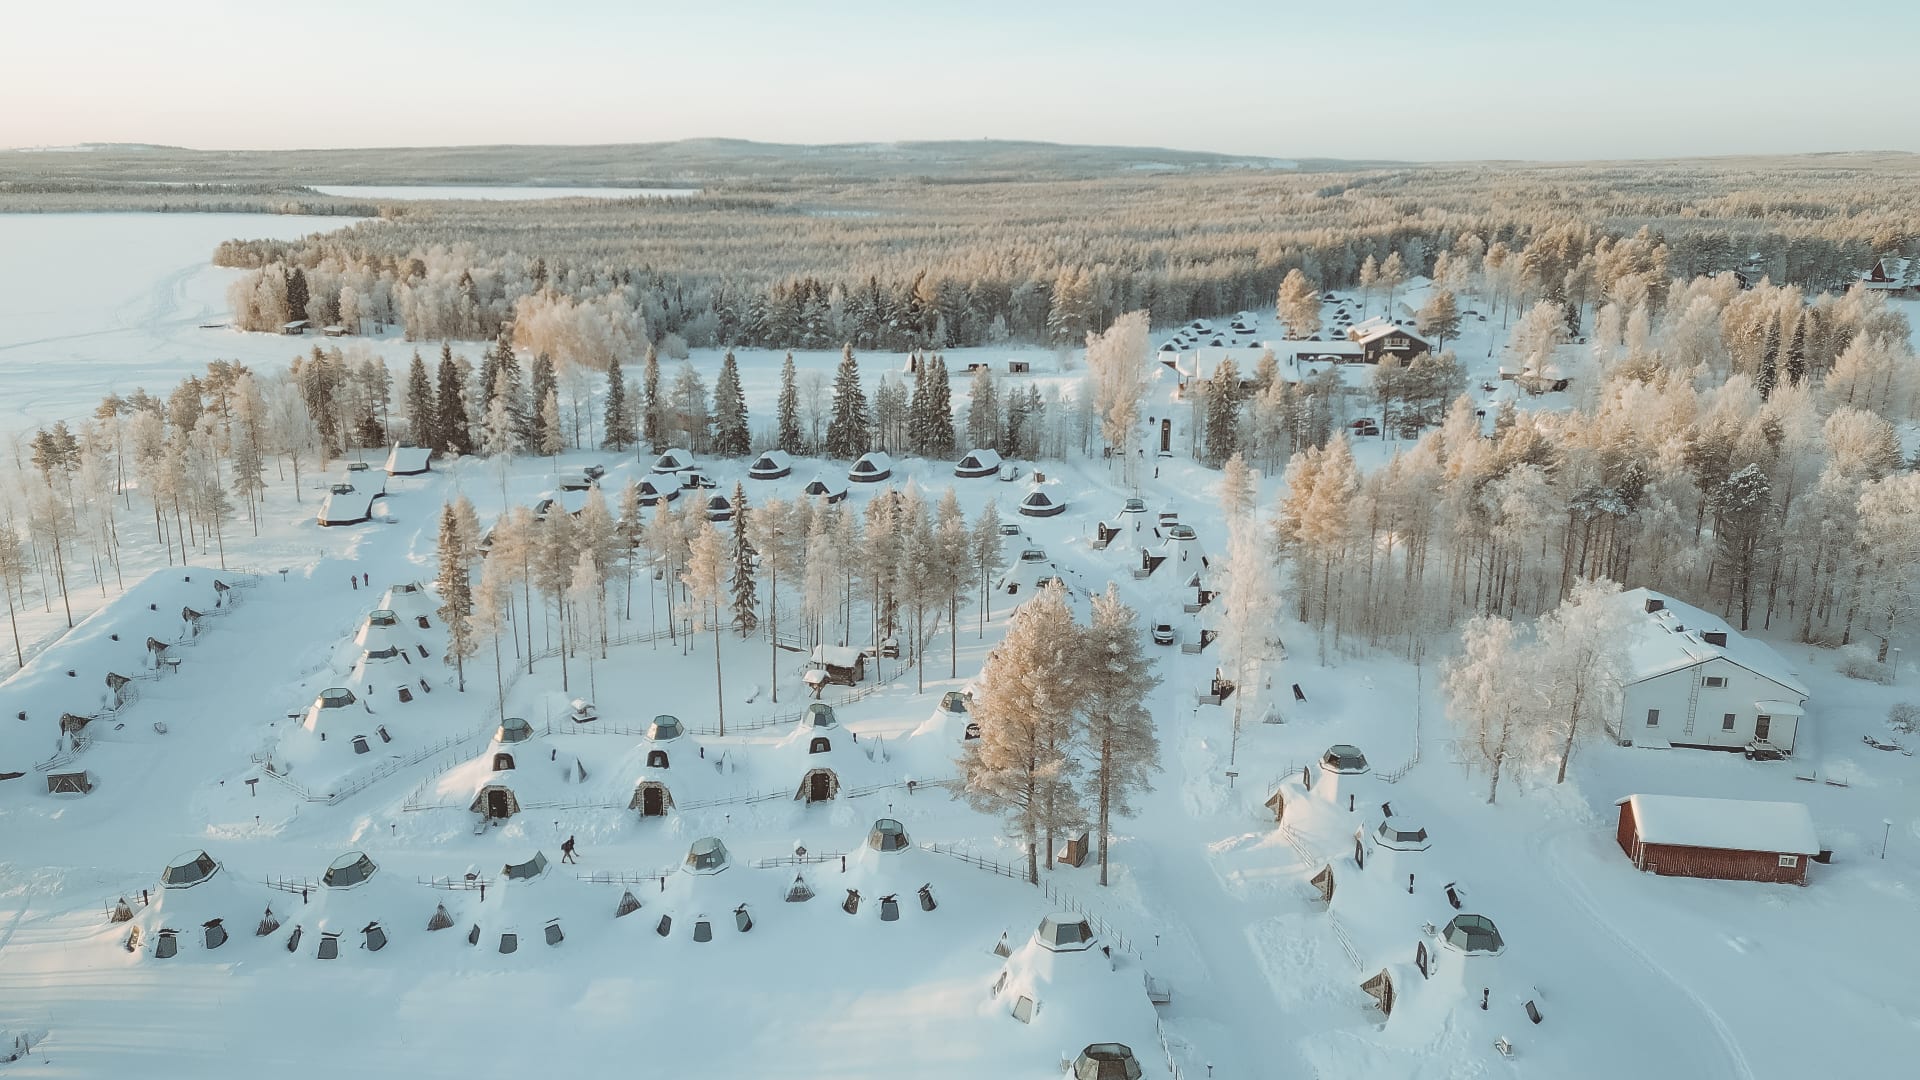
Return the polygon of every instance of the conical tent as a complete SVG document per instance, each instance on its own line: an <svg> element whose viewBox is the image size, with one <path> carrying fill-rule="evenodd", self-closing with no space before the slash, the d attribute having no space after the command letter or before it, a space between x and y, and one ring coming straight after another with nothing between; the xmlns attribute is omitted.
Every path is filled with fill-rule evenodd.
<svg viewBox="0 0 1920 1080"><path fill-rule="evenodd" d="M511 880L521 880L537 878L547 870L549 863L543 852L536 851L532 857L523 862L506 864L503 868L502 874Z"/></svg>
<svg viewBox="0 0 1920 1080"><path fill-rule="evenodd" d="M1335 889L1335 879L1332 867L1328 864L1311 878L1310 883L1320 892L1320 899L1324 902L1330 902L1333 897Z"/></svg>
<svg viewBox="0 0 1920 1080"><path fill-rule="evenodd" d="M875 451L866 454L857 460L848 473L848 480L858 483L868 483L882 481L891 477L892 469L890 457L885 452Z"/></svg>
<svg viewBox="0 0 1920 1080"><path fill-rule="evenodd" d="M972 449L954 467L954 475L963 478L978 478L996 475L1001 467L1001 458L997 451L989 449Z"/></svg>
<svg viewBox="0 0 1920 1080"><path fill-rule="evenodd" d="M1031 517L1051 517L1063 513L1067 507L1066 503L1055 499L1043 490L1035 489L1022 500L1017 509L1021 515Z"/></svg>
<svg viewBox="0 0 1920 1080"><path fill-rule="evenodd" d="M792 470L792 460L790 455L781 450L769 450L758 456L749 468L749 478L760 480L779 479L790 475Z"/></svg>

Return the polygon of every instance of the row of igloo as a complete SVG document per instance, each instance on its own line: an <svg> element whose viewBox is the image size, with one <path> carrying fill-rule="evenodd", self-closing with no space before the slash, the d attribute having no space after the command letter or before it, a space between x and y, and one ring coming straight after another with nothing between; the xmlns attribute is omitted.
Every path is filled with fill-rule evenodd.
<svg viewBox="0 0 1920 1080"><path fill-rule="evenodd" d="M741 800L783 797L809 806L892 785L912 786L911 770L895 766L889 744L879 737L863 740L840 724L832 706L812 702L789 734L767 747L722 746L691 734L679 718L665 713L653 718L641 742L606 758L592 759L586 742L540 735L523 717L506 719L483 754L450 772L437 785L448 805L463 805L483 823L506 823L529 805L582 805L619 800L641 818L662 818L677 812ZM950 691L909 740L928 739L940 744L938 758L944 765L952 756L951 744L963 744L980 737L963 694ZM577 702L571 717L587 725L599 719L589 705Z"/></svg>
<svg viewBox="0 0 1920 1080"><path fill-rule="evenodd" d="M364 616L351 639L336 650L335 685L324 686L298 715L300 727L318 742L345 746L354 754L363 755L393 741L400 731L392 721L405 708L427 698L447 677L440 657L444 635L438 624L438 602L431 592L419 583L405 582L388 588L378 606ZM304 754L283 745L283 757L296 760Z"/></svg>

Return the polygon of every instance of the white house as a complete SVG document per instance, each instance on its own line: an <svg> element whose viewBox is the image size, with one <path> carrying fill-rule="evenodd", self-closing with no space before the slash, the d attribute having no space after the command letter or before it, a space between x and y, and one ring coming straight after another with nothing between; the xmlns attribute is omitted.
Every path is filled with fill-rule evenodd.
<svg viewBox="0 0 1920 1080"><path fill-rule="evenodd" d="M1616 602L1630 606L1632 622L1622 701L1621 739L1625 744L1737 750L1759 743L1791 754L1809 692L1787 661L1769 645L1733 630L1722 618L1645 588L1622 592Z"/></svg>

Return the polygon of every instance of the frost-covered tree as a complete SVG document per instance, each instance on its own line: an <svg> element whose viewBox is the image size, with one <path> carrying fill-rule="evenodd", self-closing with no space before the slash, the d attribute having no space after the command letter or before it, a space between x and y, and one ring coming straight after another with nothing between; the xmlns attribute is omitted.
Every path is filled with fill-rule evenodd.
<svg viewBox="0 0 1920 1080"><path fill-rule="evenodd" d="M997 388L990 370L984 365L976 368L971 379L967 423L968 439L972 448L998 449L1001 444L1001 418Z"/></svg>
<svg viewBox="0 0 1920 1080"><path fill-rule="evenodd" d="M1257 501L1258 474L1248 466L1243 456L1238 451L1225 461L1219 486L1220 503L1230 526L1239 524L1247 519Z"/></svg>
<svg viewBox="0 0 1920 1080"><path fill-rule="evenodd" d="M604 444L609 451L620 452L634 445L639 440L633 405L627 395L627 388L618 358L613 356L607 363L607 384L603 416Z"/></svg>
<svg viewBox="0 0 1920 1080"><path fill-rule="evenodd" d="M462 391L463 379L449 344L444 343L438 370L435 396L436 410L434 428L435 443L433 448L437 453L460 455L472 454L473 442Z"/></svg>
<svg viewBox="0 0 1920 1080"><path fill-rule="evenodd" d="M714 523L703 518L694 528L682 577L689 593L695 615L694 630L711 630L713 640L716 693L716 719L720 737L725 737L724 702L724 685L720 651L721 647L720 630L725 619L721 613L726 600L730 564L723 541Z"/></svg>
<svg viewBox="0 0 1920 1080"><path fill-rule="evenodd" d="M1084 794L1093 807L1099 841L1100 885L1108 885L1108 849L1114 816L1128 817L1134 812L1133 798L1151 789L1151 774L1159 770L1159 746L1147 700L1162 680L1153 673L1153 661L1144 651L1136 613L1120 600L1116 586L1110 581L1106 593L1093 599L1091 622L1083 636L1083 663L1087 678L1081 710L1083 744L1093 763Z"/></svg>
<svg viewBox="0 0 1920 1080"><path fill-rule="evenodd" d="M1458 336L1461 317L1454 294L1446 288L1436 288L1416 315L1416 329L1432 341L1436 350L1444 348L1446 342Z"/></svg>
<svg viewBox="0 0 1920 1080"><path fill-rule="evenodd" d="M660 372L657 348L649 344L643 370L641 403L642 435L651 452L656 454L664 452L666 436L662 430L665 404L661 391Z"/></svg>
<svg viewBox="0 0 1920 1080"><path fill-rule="evenodd" d="M1318 288L1300 269L1295 268L1288 271L1279 289L1276 305L1278 319L1287 326L1287 337L1292 340L1303 340L1319 332L1322 324Z"/></svg>
<svg viewBox="0 0 1920 1080"><path fill-rule="evenodd" d="M766 501L749 516L743 526L736 515L736 530L743 530L747 541L758 554L759 566L767 571L770 579L766 599L770 649L770 691L773 702L777 704L779 655L782 645L779 633L779 580L783 571L791 575L800 546L804 541L796 516L797 507L775 497Z"/></svg>
<svg viewBox="0 0 1920 1080"><path fill-rule="evenodd" d="M979 637L984 638L984 631L988 614L991 583L994 576L1004 570L1007 564L1003 549L997 502L989 500L976 517L971 528L970 547L970 561L978 588L977 595L980 612Z"/></svg>
<svg viewBox="0 0 1920 1080"><path fill-rule="evenodd" d="M470 625L476 641L486 640L491 642L495 656L497 709L501 717L505 715L504 651L501 646L502 635L511 634L512 612L511 565L490 558L482 564L480 577L474 589L473 613Z"/></svg>
<svg viewBox="0 0 1920 1080"><path fill-rule="evenodd" d="M1879 638L1877 661L1886 663L1892 639L1910 630L1920 612L1920 473L1910 472L1889 476L1864 486L1858 499L1857 550L1861 552L1861 566L1855 600L1865 614L1866 627Z"/></svg>
<svg viewBox="0 0 1920 1080"><path fill-rule="evenodd" d="M557 390L549 387L539 409L541 440L538 450L542 455L554 459L557 469L557 456L564 448L565 433L561 421Z"/></svg>
<svg viewBox="0 0 1920 1080"><path fill-rule="evenodd" d="M828 457L847 459L857 458L868 451L872 446L867 399L861 384L859 369L850 344L843 349L843 354L834 379L831 417L828 422L824 450Z"/></svg>
<svg viewBox="0 0 1920 1080"><path fill-rule="evenodd" d="M468 555L472 542L465 537L460 514L452 502L444 503L439 525L438 546L438 584L442 601L437 613L447 632L448 641L443 660L456 666L459 692L464 693L464 661L477 650L472 623L473 598Z"/></svg>
<svg viewBox="0 0 1920 1080"><path fill-rule="evenodd" d="M1727 569L1728 607L1738 606L1740 614L1740 631L1748 630L1752 612L1754 580L1761 567L1762 549L1770 534L1774 519L1774 506L1769 476L1757 462L1746 466L1718 483L1705 504L1715 523L1714 531L1721 563Z"/></svg>
<svg viewBox="0 0 1920 1080"><path fill-rule="evenodd" d="M1251 525L1245 524L1231 528L1224 572L1227 579L1223 592L1224 620L1222 639L1222 663L1232 674L1235 685L1232 743L1230 749L1230 765L1236 759L1245 703L1251 698L1264 698L1260 677L1262 666L1279 655L1276 625L1280 604L1278 580L1269 550Z"/></svg>
<svg viewBox="0 0 1920 1080"><path fill-rule="evenodd" d="M752 445L747 408L742 389L738 367L732 350L728 350L724 356L722 366L714 387L714 433L713 452L726 456L740 456L751 452Z"/></svg>
<svg viewBox="0 0 1920 1080"><path fill-rule="evenodd" d="M1151 359L1148 312L1134 311L1122 315L1102 334L1087 338L1088 378L1092 385L1091 399L1101 424L1101 435L1104 443L1122 456L1127 468L1134 468L1133 443L1139 420L1139 411L1147 389Z"/></svg>
<svg viewBox="0 0 1920 1080"><path fill-rule="evenodd" d="M417 350L413 354L410 362L404 398L404 404L409 424L409 438L413 445L426 448L436 448L437 439L435 433L438 411L433 386L422 358Z"/></svg>
<svg viewBox="0 0 1920 1080"><path fill-rule="evenodd" d="M1628 664L1625 647L1630 635L1627 611L1617 598L1621 587L1615 582L1582 580L1573 587L1564 603L1539 619L1534 636L1540 653L1541 686L1547 699L1540 734L1549 741L1543 747L1557 762L1555 783L1563 783L1577 740L1602 732L1617 738L1621 695Z"/></svg>
<svg viewBox="0 0 1920 1080"><path fill-rule="evenodd" d="M1027 849L1027 881L1037 884L1042 841L1077 824L1082 814L1074 784L1081 764L1069 750L1073 719L1083 703L1086 683L1081 631L1074 623L1062 585L1050 582L1020 609L1001 645L991 654L975 685L972 714L982 736L968 746L959 762L964 780L963 796L980 811L1002 816Z"/></svg>
<svg viewBox="0 0 1920 1080"><path fill-rule="evenodd" d="M1529 710L1537 707L1536 652L1516 644L1516 630L1511 621L1499 615L1480 615L1471 618L1461 630L1461 651L1442 665L1442 688L1447 698L1447 713L1457 730L1459 744L1470 749L1488 773L1487 803L1494 804L1509 755L1516 753L1527 736L1526 726Z"/></svg>

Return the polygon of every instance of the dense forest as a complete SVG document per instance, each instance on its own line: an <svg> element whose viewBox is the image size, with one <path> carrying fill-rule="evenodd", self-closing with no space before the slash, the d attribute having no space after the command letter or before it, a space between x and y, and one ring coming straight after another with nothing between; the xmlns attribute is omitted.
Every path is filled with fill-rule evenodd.
<svg viewBox="0 0 1920 1080"><path fill-rule="evenodd" d="M1073 344L1127 310L1147 310L1157 325L1266 305L1293 268L1328 288L1358 285L1368 264L1441 278L1493 277L1504 295L1552 297L1582 326L1624 277L1638 277L1656 295L1666 280L1730 270L1816 290L1839 287L1880 253L1907 249L1920 233L1920 175L1900 170L1778 168L1770 172L1701 163L1628 168L1426 167L1339 173L1251 171L1047 181L738 185L683 199L514 204L458 203L388 206L385 218L298 241L235 241L219 248L217 261L252 271L232 295L238 324L256 330L303 318L357 332L400 326L413 340L490 339L510 326L525 346L548 348L519 328L540 321L569 328L551 350L559 362L601 366L610 343L710 346L797 348L938 349L1013 341Z"/></svg>

